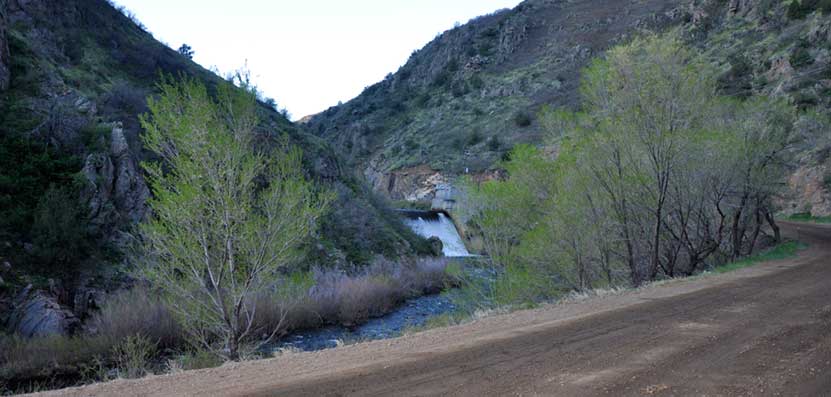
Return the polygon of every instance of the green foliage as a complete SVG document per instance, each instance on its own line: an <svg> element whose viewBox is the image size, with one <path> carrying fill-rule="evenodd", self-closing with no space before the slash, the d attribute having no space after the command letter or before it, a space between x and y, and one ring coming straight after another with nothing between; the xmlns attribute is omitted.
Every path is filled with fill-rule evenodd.
<svg viewBox="0 0 831 397"><path fill-rule="evenodd" d="M264 335L267 342L277 330L252 328L255 297L278 286L282 278L279 270L301 259L303 246L316 230L318 219L323 215L332 199L331 193L321 191L305 178L300 149L287 146L273 153L256 152L253 147L254 131L257 125L255 90L240 79L241 89L228 84L218 86L216 98L212 100L203 84L184 77L179 83L165 78L159 86L160 97L147 100L151 116L142 117L145 146L159 156L163 163L143 163L154 197L148 204L154 213L140 228L144 241L142 274L159 290L195 345L226 354L229 359L238 359L245 344Z"/></svg>
<svg viewBox="0 0 831 397"><path fill-rule="evenodd" d="M817 10L821 11L825 14L831 13L831 1L827 0L791 0L787 10L787 16L791 19L802 19Z"/></svg>
<svg viewBox="0 0 831 397"><path fill-rule="evenodd" d="M127 337L124 341L115 346L112 354L114 358L118 369L119 377L130 379L140 378L150 373L149 367L156 354L157 345L145 337L140 335L132 335Z"/></svg>
<svg viewBox="0 0 831 397"><path fill-rule="evenodd" d="M514 116L514 121L517 126L523 128L530 126L532 123L532 116L528 113L524 111L519 111Z"/></svg>
<svg viewBox="0 0 831 397"><path fill-rule="evenodd" d="M483 138L481 134L477 131L473 131L468 135L467 142L466 141L467 146L474 146L482 142Z"/></svg>
<svg viewBox="0 0 831 397"><path fill-rule="evenodd" d="M798 46L793 53L790 58L790 62L792 66L797 67L801 67L806 66L812 64L814 60L810 53L808 49L803 46Z"/></svg>
<svg viewBox="0 0 831 397"><path fill-rule="evenodd" d="M496 281L494 285L494 303L498 306L524 306L533 305L545 299L553 297L557 287L550 284L550 279L536 269L530 267L517 264L511 264L506 267L504 272Z"/></svg>
<svg viewBox="0 0 831 397"><path fill-rule="evenodd" d="M78 276L82 260L86 257L92 243L86 229L86 210L79 201L79 195L76 189L62 188L51 186L41 198L38 203L32 228L33 241L35 248L34 255L40 264L35 272L47 277L53 277L63 280L68 281Z"/></svg>
<svg viewBox="0 0 831 397"><path fill-rule="evenodd" d="M798 252L807 248L807 244L797 241L787 241L776 246L766 252L749 257L739 261L734 262L721 266L715 267L714 271L718 273L725 273L751 266L764 262L786 259L794 257Z"/></svg>
<svg viewBox="0 0 831 397"><path fill-rule="evenodd" d="M80 132L85 148L90 152L105 152L109 147L109 141L112 130L112 126L108 124L98 124L92 123L82 129Z"/></svg>
<svg viewBox="0 0 831 397"><path fill-rule="evenodd" d="M72 184L74 175L81 169L81 163L77 157L60 153L54 150L49 146L10 134L1 134L0 139L0 238L10 239L29 238L31 226L34 221L36 207L44 193L53 185L58 189L68 187Z"/></svg>
<svg viewBox="0 0 831 397"><path fill-rule="evenodd" d="M499 151L502 147L502 143L499 138L498 136L492 136L488 141L487 146L488 144L488 149L491 151Z"/></svg>
<svg viewBox="0 0 831 397"><path fill-rule="evenodd" d="M825 223L831 223L831 216L824 216L820 217L814 216L809 212L804 212L802 213L798 213L788 216L786 220L800 222Z"/></svg>
<svg viewBox="0 0 831 397"><path fill-rule="evenodd" d="M108 355L113 345L109 339L102 337L73 337L55 336L31 339L22 338L17 336L8 336L0 334L0 392L4 384L13 390L35 383L40 383L44 386L53 386L64 387L58 375L66 376L82 369L85 365L93 365L95 361Z"/></svg>
<svg viewBox="0 0 831 397"><path fill-rule="evenodd" d="M754 244L763 218L771 213L772 200L781 185L794 112L783 102L758 97L741 102L717 96L717 68L684 45L676 33L661 36L647 35L615 48L587 68L580 86L585 100L582 113L544 108L539 121L549 134L549 143L558 146L558 156L552 160L534 146L517 145L501 167L507 171L508 179L466 186L473 203L469 220L481 233L490 262L502 271L489 293L496 304L528 304L572 291L581 292L599 286L612 286L627 280L632 286L664 277L694 274L725 254L717 251L729 246L727 256L740 257Z"/></svg>
<svg viewBox="0 0 831 397"><path fill-rule="evenodd" d="M186 370L194 370L218 367L224 363L221 357L207 350L198 350L178 357L175 361L179 368Z"/></svg>

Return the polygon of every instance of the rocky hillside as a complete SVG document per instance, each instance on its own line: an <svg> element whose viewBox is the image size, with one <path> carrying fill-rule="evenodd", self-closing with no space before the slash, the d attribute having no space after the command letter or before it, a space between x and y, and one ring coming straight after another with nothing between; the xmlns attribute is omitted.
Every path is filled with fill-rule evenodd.
<svg viewBox="0 0 831 397"><path fill-rule="evenodd" d="M146 97L153 94L160 74L194 76L210 87L229 83L154 39L142 25L104 0L0 0L0 266L0 313L6 316L10 296L29 283L36 289L50 289L61 305L82 315L92 293L118 281L125 250L131 239L130 228L147 214L145 203L150 193L144 181L139 163L154 158L141 147L138 115L146 112ZM319 238L311 246L308 264L363 263L380 254L391 257L429 251L429 245L409 231L364 184L347 172L329 145L319 138L300 130L264 102L261 109L260 144L267 147L285 133L304 150L307 174L339 193L336 210L325 219ZM17 299L20 306L26 298L25 293Z"/></svg>
<svg viewBox="0 0 831 397"><path fill-rule="evenodd" d="M612 46L643 30L683 29L691 45L701 48L723 67L723 91L738 96L764 93L785 96L802 108L816 108L826 113L829 105L829 16L822 1L804 0L792 7L788 1L708 0L632 0L610 1L527 0L512 10L502 10L446 32L415 53L399 71L367 89L356 99L312 117L306 125L311 132L347 150L349 164L357 167L377 190L394 199L424 200L448 198L453 177L467 173L491 178L494 165L516 142L541 142L541 128L536 116L542 106L578 108L580 71L590 60ZM811 154L799 161L811 169L796 172L794 184L811 192L793 192L800 198L789 205L802 209L828 211L828 186L816 186L816 176L827 174Z"/></svg>

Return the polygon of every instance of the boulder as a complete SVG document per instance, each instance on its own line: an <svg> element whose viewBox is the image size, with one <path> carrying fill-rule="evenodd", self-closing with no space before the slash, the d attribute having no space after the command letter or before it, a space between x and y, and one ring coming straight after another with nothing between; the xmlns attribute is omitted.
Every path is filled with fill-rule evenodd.
<svg viewBox="0 0 831 397"><path fill-rule="evenodd" d="M19 294L15 301L8 320L9 328L15 333L27 338L57 335L68 335L72 333L80 326L80 322L72 312L62 307L55 298L40 291L32 291L31 284Z"/></svg>
<svg viewBox="0 0 831 397"><path fill-rule="evenodd" d="M428 239L431 249L433 255L437 257L443 256L443 243L438 237L434 236Z"/></svg>

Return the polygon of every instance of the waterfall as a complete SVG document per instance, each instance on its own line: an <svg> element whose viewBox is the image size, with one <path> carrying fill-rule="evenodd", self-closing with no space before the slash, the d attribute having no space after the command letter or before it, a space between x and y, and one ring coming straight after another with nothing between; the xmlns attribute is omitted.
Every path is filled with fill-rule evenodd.
<svg viewBox="0 0 831 397"><path fill-rule="evenodd" d="M405 221L408 226L419 235L426 238L437 237L443 242L443 254L448 257L462 257L471 256L464 244L454 224L450 218L443 213L426 213L422 215L411 217Z"/></svg>

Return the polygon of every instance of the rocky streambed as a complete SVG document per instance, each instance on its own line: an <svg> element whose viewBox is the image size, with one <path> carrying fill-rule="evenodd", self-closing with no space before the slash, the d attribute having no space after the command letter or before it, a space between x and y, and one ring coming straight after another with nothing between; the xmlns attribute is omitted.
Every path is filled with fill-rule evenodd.
<svg viewBox="0 0 831 397"><path fill-rule="evenodd" d="M296 349L304 351L314 351L337 347L341 345L373 340L399 337L406 328L423 326L430 318L455 310L454 304L445 294L424 296L409 300L395 311L382 317L372 319L358 327L331 326L323 328L295 333L284 338L274 346L273 350L290 349Z"/></svg>

